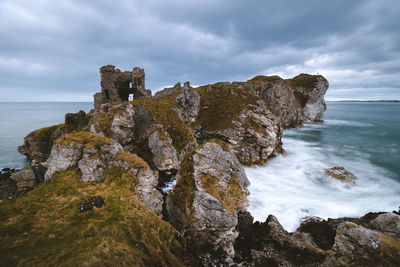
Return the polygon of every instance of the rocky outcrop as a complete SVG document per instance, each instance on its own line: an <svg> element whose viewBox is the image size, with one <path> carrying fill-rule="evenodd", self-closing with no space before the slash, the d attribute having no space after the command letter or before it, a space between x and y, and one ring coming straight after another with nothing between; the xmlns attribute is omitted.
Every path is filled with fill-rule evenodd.
<svg viewBox="0 0 400 267"><path fill-rule="evenodd" d="M165 88L155 93L154 97L157 98L164 98L172 95L179 90L183 89L182 88L180 83L179 82L172 87Z"/></svg>
<svg viewBox="0 0 400 267"><path fill-rule="evenodd" d="M397 226L400 216L393 213L368 214L360 218L346 218L322 220L318 219L310 219L302 224L300 228L294 233L289 233L285 231L274 216L270 215L265 223L254 222L249 212L240 212L238 227L239 235L235 242L236 262L248 266L296 266L300 265L343 266L375 265L384 266L397 266L400 261L400 241ZM375 228L377 220L384 223L379 223L379 229Z"/></svg>
<svg viewBox="0 0 400 267"><path fill-rule="evenodd" d="M299 125L304 122L308 122L321 121L326 107L324 100L324 96L329 86L327 81L323 76L319 75L301 74L291 79L285 80L277 76L257 76L246 82L251 84L252 90L255 94L261 97L271 109L271 110L276 116L281 124L284 128L293 127Z"/></svg>
<svg viewBox="0 0 400 267"><path fill-rule="evenodd" d="M322 121L324 112L326 109L326 105L324 101L324 96L329 86L328 82L323 76L319 75L300 74L289 81L294 88L293 92L296 97L299 101L302 107L302 121L309 122Z"/></svg>
<svg viewBox="0 0 400 267"><path fill-rule="evenodd" d="M271 113L262 99L254 95L249 85L245 83L219 83L211 85L205 86L196 89L201 94L201 108L199 116L194 127L198 139L205 140L213 138L217 138L226 142L242 164L248 165L264 163L269 157L274 155L281 150L281 136L282 132L275 115Z"/></svg>
<svg viewBox="0 0 400 267"><path fill-rule="evenodd" d="M183 92L178 95L175 99L179 105L182 109L185 116L190 122L194 122L198 116L200 108L200 96L198 92L191 87L189 82L185 82L183 89Z"/></svg>
<svg viewBox="0 0 400 267"><path fill-rule="evenodd" d="M236 240L235 246L236 252L236 262L248 266L282 266L317 265L321 264L326 257L327 253L316 245L310 234L300 232L290 233L286 232L274 216L270 215L264 223L257 222L253 223L253 217L247 212L241 212L239 215L239 222L236 229L239 231L239 236Z"/></svg>
<svg viewBox="0 0 400 267"><path fill-rule="evenodd" d="M345 221L338 226L336 232L335 243L330 254L325 263L330 266L349 265L374 265L378 264L384 266L398 266L400 263L400 257L399 253L400 249L400 245L399 232L394 236L378 231L369 229L351 222L347 222Z"/></svg>
<svg viewBox="0 0 400 267"><path fill-rule="evenodd" d="M149 208L159 215L162 213L162 194L156 188L158 182L156 173L152 171L144 160L135 155L123 150L122 146L111 139L104 137L94 135L87 132L82 132L74 134L68 134L57 140L53 148L50 156L46 163L48 169L45 174L45 181L49 181L56 172L63 171L77 165L82 174L80 179L84 182L98 182L103 180L105 171L111 168L120 168L137 178L136 191L137 197Z"/></svg>
<svg viewBox="0 0 400 267"><path fill-rule="evenodd" d="M18 151L29 159L38 163L46 161L50 155L51 151L53 145L55 140L56 140L65 134L70 133L74 131L80 131L86 128L91 118L91 114L87 114L82 110L77 113L67 113L65 116L65 123L49 127L42 128L34 131L28 134L24 139L24 144L18 147Z"/></svg>
<svg viewBox="0 0 400 267"><path fill-rule="evenodd" d="M300 103L293 93L293 89L288 81L283 79L278 76L257 76L247 82L252 86L253 92L264 100L266 104L274 114L277 118L279 122L284 128L293 127L300 124L302 120L302 107Z"/></svg>
<svg viewBox="0 0 400 267"><path fill-rule="evenodd" d="M179 171L180 178L176 185L167 197L167 205L170 221L178 230L182 231L193 251L202 255L203 260L216 255L220 261L231 262L234 255L233 243L238 234L235 228L237 223L237 211L243 209L247 206L246 196L248 193L247 188L249 182L237 158L227 150L227 146L223 143L219 144L211 141L200 146L185 158Z"/></svg>
<svg viewBox="0 0 400 267"><path fill-rule="evenodd" d="M130 104L122 105L121 104L113 105L106 104L102 106L103 111L95 113L94 118L91 123L90 131L96 135L107 136L115 140L123 146L124 150L137 154L144 159L154 168L160 171L175 170L179 167L178 153L173 145L173 141L165 127L154 120L154 116L147 106Z"/></svg>

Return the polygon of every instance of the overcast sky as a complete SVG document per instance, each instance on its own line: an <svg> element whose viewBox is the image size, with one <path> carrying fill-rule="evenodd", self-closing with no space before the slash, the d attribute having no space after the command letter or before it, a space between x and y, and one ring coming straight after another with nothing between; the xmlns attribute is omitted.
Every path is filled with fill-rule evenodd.
<svg viewBox="0 0 400 267"><path fill-rule="evenodd" d="M189 80L193 86L221 81L242 81L261 74L266 75L277 74L284 78L289 78L301 73L323 74L331 85L326 96L327 100L352 99L400 99L400 0L357 1L285 0L276 1L258 0L112 0L75 0L0 0L0 101L92 101L92 95L100 89L99 68L103 65L112 64L123 70L131 70L135 65L144 68L146 73L146 87L154 92L164 87Z"/></svg>

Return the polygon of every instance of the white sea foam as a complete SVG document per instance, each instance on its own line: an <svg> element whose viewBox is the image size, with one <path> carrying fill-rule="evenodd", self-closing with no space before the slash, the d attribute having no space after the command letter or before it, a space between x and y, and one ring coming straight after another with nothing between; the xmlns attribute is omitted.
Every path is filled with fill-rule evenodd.
<svg viewBox="0 0 400 267"><path fill-rule="evenodd" d="M335 146L321 148L317 144L298 140L294 138L284 137L283 142L286 153L270 160L265 167L246 168L246 173L251 183L249 188L250 194L249 198L250 204L249 210L256 220L264 221L270 213L275 215L287 231L295 231L304 216L317 216L323 218L331 218L347 216L360 216L372 211L391 211L400 205L400 183L387 177L387 171L371 164L365 155L359 154L358 158L345 158L335 155ZM351 186L324 175L324 169L341 165L355 174L359 178L355 186Z"/></svg>

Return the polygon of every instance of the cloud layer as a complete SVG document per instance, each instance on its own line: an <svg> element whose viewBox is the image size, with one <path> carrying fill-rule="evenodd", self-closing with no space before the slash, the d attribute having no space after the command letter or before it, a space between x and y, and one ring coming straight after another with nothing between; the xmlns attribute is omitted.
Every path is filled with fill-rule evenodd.
<svg viewBox="0 0 400 267"><path fill-rule="evenodd" d="M327 95L327 99L400 99L400 15L400 4L397 0L377 1L345 1L291 0L275 1L253 0L246 1L238 0L141 0L89 1L67 0L54 1L46 0L0 0L0 101L91 101L94 93L99 90L99 66L113 64L123 70L129 70L136 66L146 68L146 86L154 92L168 85L188 80L197 85L220 81L246 80L256 75L278 74L285 78L292 77L300 73L319 73L328 78L331 88Z"/></svg>

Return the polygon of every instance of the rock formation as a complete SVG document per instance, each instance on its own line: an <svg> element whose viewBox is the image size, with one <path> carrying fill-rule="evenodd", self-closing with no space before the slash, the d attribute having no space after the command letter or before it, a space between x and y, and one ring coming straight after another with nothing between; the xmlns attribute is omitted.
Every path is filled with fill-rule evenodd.
<svg viewBox="0 0 400 267"><path fill-rule="evenodd" d="M104 174L108 169L115 168L121 168L127 176L133 176L137 178L135 195L151 210L160 215L162 211L162 194L155 188L158 183L156 173L152 171L144 160L133 154L122 150L122 146L111 139L104 137L93 135L87 132L81 132L79 133L65 135L56 142L52 149L51 154L46 163L48 169L45 174L45 181L49 181L56 172L64 171L72 167L77 166L82 174L80 179L84 182L98 182L104 180Z"/></svg>
<svg viewBox="0 0 400 267"><path fill-rule="evenodd" d="M132 72L122 72L109 64L101 68L101 92L94 95L95 109L87 115L83 111L66 115L64 124L37 130L27 136L19 151L38 164L18 172L2 174L0 186L8 188L3 198L16 196L19 189L34 187L45 180L43 185L32 190L16 201L0 205L0 213L6 216L0 223L1 236L13 247L9 250L0 241L0 253L5 252L6 262L10 265L43 263L52 250L62 251L67 250L74 264L89 265L212 266L283 266L306 265L311 266L366 265L399 265L400 237L400 217L396 212L368 214L361 218L346 218L322 220L313 217L303 223L295 233L287 233L272 214L265 222L253 222L253 217L246 211L249 182L241 165L262 164L282 151L281 137L283 129L321 120L326 109L323 97L328 87L326 79L319 75L300 74L292 79L283 79L277 76L258 76L245 82L226 82L206 85L194 88L187 82L159 91L153 98L150 91L145 89L144 69L134 68ZM65 247L64 240L68 240L80 249L71 251L74 247ZM20 250L35 251L34 255L21 255ZM27 207L34 209L38 215L32 215ZM50 256L54 265L61 263ZM78 213L78 206L87 212ZM96 204L99 200L99 209L92 209ZM165 188L166 184L172 185L172 190ZM24 236L34 240L31 244ZM11 234L15 230L17 238Z"/></svg>
<svg viewBox="0 0 400 267"><path fill-rule="evenodd" d="M244 209L247 205L246 197L248 193L247 188L249 182L236 157L227 150L226 144L211 141L202 145L186 156L181 165L178 182L167 198L167 208L171 224L183 232L192 250L204 260L207 252L213 256L218 255L219 261L233 263L234 251L233 244L238 234L236 230L238 210Z"/></svg>

